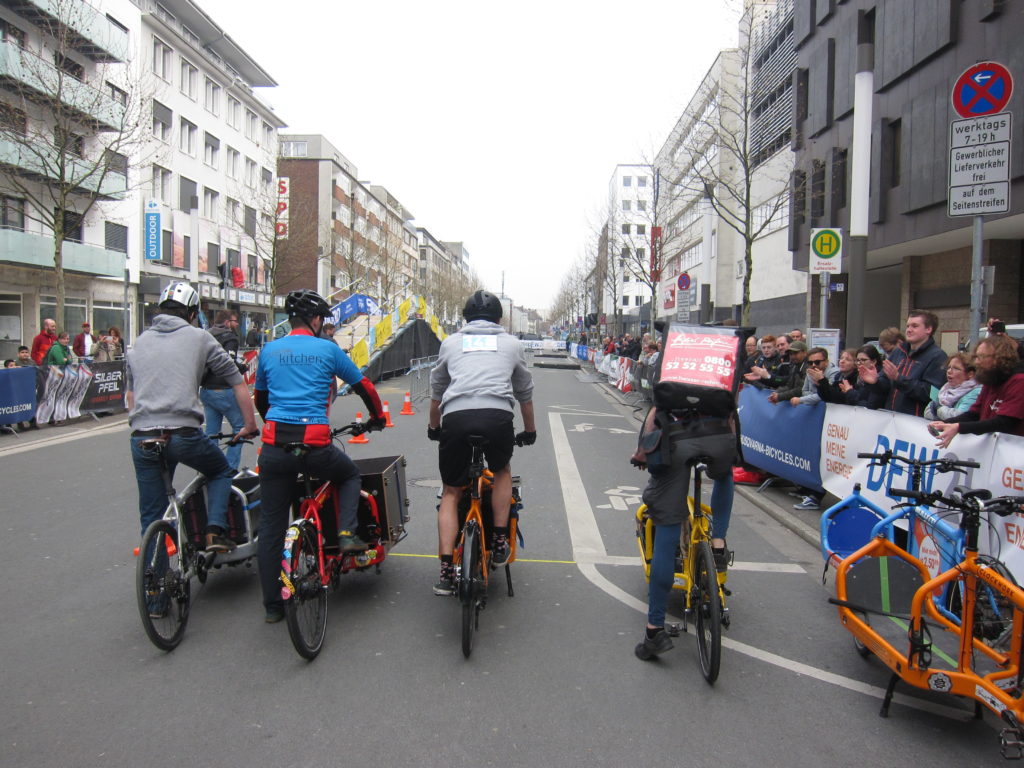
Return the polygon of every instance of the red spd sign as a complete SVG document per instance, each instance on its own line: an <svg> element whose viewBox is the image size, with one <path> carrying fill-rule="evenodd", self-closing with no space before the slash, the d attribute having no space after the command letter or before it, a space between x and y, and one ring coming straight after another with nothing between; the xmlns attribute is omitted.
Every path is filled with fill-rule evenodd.
<svg viewBox="0 0 1024 768"><path fill-rule="evenodd" d="M734 335L710 334L695 332L682 332L670 330L664 348L660 382L670 381L733 391L740 338Z"/></svg>

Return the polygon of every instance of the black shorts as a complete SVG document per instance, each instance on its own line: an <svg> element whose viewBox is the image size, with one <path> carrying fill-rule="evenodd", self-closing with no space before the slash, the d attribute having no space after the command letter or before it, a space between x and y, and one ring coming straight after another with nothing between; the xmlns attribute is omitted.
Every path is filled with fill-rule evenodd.
<svg viewBox="0 0 1024 768"><path fill-rule="evenodd" d="M513 423L514 419L512 412L496 409L479 409L456 411L443 416L439 453L439 468L442 482L450 486L465 486L469 483L468 473L472 450L467 438L471 435L482 435L487 441L484 450L488 468L493 472L502 469L508 465L512 457L515 435Z"/></svg>

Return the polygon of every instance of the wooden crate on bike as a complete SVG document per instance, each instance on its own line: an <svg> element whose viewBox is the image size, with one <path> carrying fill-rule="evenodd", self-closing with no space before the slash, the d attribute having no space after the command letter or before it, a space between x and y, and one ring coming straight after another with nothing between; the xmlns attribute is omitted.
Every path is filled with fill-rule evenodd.
<svg viewBox="0 0 1024 768"><path fill-rule="evenodd" d="M406 460L403 455L352 459L361 472L363 490L373 495L377 505L382 530L381 539L393 544L405 536L405 524L409 518L408 508L410 503L407 494L405 475ZM369 507L361 502L359 510L359 524L361 529L369 524Z"/></svg>

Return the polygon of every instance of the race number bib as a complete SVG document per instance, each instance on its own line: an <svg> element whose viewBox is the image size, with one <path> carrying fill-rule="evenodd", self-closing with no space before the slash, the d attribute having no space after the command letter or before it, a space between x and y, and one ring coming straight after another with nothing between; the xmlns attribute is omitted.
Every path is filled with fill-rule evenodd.
<svg viewBox="0 0 1024 768"><path fill-rule="evenodd" d="M467 352L490 351L497 351L498 347L498 340L496 335L464 335L462 339L462 351Z"/></svg>

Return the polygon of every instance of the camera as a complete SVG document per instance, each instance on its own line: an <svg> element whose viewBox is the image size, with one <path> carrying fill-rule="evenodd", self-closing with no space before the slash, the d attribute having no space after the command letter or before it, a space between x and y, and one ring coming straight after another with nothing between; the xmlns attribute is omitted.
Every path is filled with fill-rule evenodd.
<svg viewBox="0 0 1024 768"><path fill-rule="evenodd" d="M1001 321L992 321L989 325L989 332L992 334L1006 334L1006 326L1005 322Z"/></svg>

